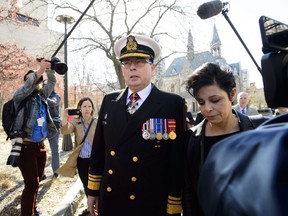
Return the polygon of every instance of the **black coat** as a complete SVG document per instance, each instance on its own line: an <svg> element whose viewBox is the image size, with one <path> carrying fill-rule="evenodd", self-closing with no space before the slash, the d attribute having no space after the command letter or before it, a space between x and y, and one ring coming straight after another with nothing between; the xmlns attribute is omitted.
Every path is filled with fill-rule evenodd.
<svg viewBox="0 0 288 216"><path fill-rule="evenodd" d="M128 115L126 105L126 101L128 89L122 92L112 93L104 97L100 111L91 154L91 165L89 175L88 194L94 196L99 195L99 216L117 216L121 215L130 216L161 216L166 215L167 205L170 213L181 212L181 197L183 178L183 145L180 141L181 137L185 129L185 124L184 99L176 95L163 92L153 87L150 94L138 110L128 119ZM176 119L176 132L177 136L175 140L145 140L142 136L142 128L144 123L151 118L172 119Z"/></svg>
<svg viewBox="0 0 288 216"><path fill-rule="evenodd" d="M192 216L196 215L199 216L204 215L202 210L199 204L199 198L198 200L197 190L199 177L203 164L205 160L203 150L205 148L205 144L203 140L204 138L204 134L203 130L208 120L204 119L201 123L193 127L192 129L194 132L191 136L187 147L187 151L185 165L185 186L183 196L183 216ZM241 114L234 110L232 110L239 120L240 131L244 131L254 129L255 127L249 117ZM200 147L203 146L203 148Z"/></svg>
<svg viewBox="0 0 288 216"><path fill-rule="evenodd" d="M288 215L287 201L288 199L288 150L287 146L288 142L288 113L270 120L253 131L247 131L220 142L212 148L203 168L200 176L199 185L199 199L206 216L221 216L225 215L242 216L244 215L249 216L284 216Z"/></svg>

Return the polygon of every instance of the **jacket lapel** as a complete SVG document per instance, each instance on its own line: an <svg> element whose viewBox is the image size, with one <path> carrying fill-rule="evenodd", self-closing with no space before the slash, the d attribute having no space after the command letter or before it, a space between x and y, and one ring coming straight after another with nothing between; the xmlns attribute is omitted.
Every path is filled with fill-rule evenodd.
<svg viewBox="0 0 288 216"><path fill-rule="evenodd" d="M112 117L113 121L113 130L115 131L111 131L111 136L113 137L113 141L115 144L118 143L122 136L127 126L127 118L126 101L128 89L126 88L125 90L121 92L115 100L112 100L110 105L109 105L111 109L110 112L109 112Z"/></svg>

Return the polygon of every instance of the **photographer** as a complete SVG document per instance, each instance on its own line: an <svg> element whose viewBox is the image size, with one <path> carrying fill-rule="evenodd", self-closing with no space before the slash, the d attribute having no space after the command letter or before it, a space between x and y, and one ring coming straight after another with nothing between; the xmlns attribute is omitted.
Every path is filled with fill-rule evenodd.
<svg viewBox="0 0 288 216"><path fill-rule="evenodd" d="M46 160L46 151L44 141L47 136L47 129L57 130L56 129L51 118L46 100L53 90L56 82L55 72L51 68L51 63L44 59L38 62L39 68L37 72L30 70L24 75L24 85L17 90L16 91L13 96L14 105L16 109L25 98L26 102L24 107L18 112L13 129L14 134L13 135L12 143L19 145L21 149L20 156L14 155L12 156L14 157L12 166L16 166L18 165L24 180L24 188L21 199L21 215L26 216L34 215L35 216L41 215L41 213L37 211L37 195L40 181L44 171ZM46 72L47 78L47 85L43 86L43 76Z"/></svg>
<svg viewBox="0 0 288 216"><path fill-rule="evenodd" d="M70 177L74 177L77 168L79 176L83 185L86 196L87 196L88 174L90 158L93 140L96 128L96 121L93 116L95 110L94 105L92 101L89 97L84 97L78 102L77 109L72 109L66 108L63 113L62 118L60 130L61 134L65 135L70 134L74 134L75 138L74 150L69 156L65 164L59 168L56 172L64 176ZM67 122L70 115L78 115L71 122ZM86 209L79 215L83 216L89 214L88 209ZM71 112L76 111L75 114Z"/></svg>

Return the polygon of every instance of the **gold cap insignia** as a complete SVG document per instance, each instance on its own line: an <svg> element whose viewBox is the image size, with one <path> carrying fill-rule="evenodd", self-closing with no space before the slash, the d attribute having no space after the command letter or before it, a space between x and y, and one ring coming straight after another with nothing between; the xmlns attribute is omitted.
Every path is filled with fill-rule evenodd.
<svg viewBox="0 0 288 216"><path fill-rule="evenodd" d="M127 51L130 50L137 50L137 43L134 36L130 35L127 39L127 43L126 46Z"/></svg>

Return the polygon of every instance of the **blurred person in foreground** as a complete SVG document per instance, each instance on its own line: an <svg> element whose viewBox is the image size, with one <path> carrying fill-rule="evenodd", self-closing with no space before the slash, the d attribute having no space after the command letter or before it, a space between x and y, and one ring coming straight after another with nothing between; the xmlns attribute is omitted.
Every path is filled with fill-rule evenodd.
<svg viewBox="0 0 288 216"><path fill-rule="evenodd" d="M50 115L47 103L47 99L53 90L56 83L55 71L51 69L51 63L47 60L43 59L39 64L39 68L35 73L33 70L29 70L24 77L25 84L16 91L13 96L14 103L16 110L22 100L28 97L26 100L25 106L20 110L16 118L13 130L17 138L17 142L21 142L21 148L19 165L18 165L24 179L24 189L21 198L21 216L30 216L32 215L37 216L42 215L37 209L37 198L39 186L39 182L41 181L44 171L46 160L46 151L44 141L47 136L48 128L55 131L57 130ZM43 88L43 75L46 73L47 79L47 83Z"/></svg>
<svg viewBox="0 0 288 216"><path fill-rule="evenodd" d="M199 124L191 128L192 132L187 148L185 168L185 185L183 197L183 216L190 216L195 215L199 216L204 215L199 203L197 192L198 182L201 169L212 146L219 141L225 138L243 131L254 129L254 126L249 117L238 112L232 109L232 103L236 96L236 85L234 77L232 73L221 69L219 65L212 63L206 63L194 71L188 78L186 85L188 92L197 100L201 113L204 118Z"/></svg>
<svg viewBox="0 0 288 216"><path fill-rule="evenodd" d="M89 97L85 97L79 100L77 105L77 109L80 109L79 115L77 117L73 118L71 122L68 122L68 112L70 108L65 108L62 118L60 130L61 134L65 135L74 133L75 139L74 150L69 156L65 164L59 168L56 172L64 176L70 177L74 177L76 173L76 168L77 168L79 176L83 185L85 194L87 198L88 173L90 157L91 155L92 144L96 128L97 123L93 116L94 116L94 105L92 101ZM84 209L84 211L80 215L84 216L89 213L88 209Z"/></svg>
<svg viewBox="0 0 288 216"><path fill-rule="evenodd" d="M250 116L253 115L259 115L259 114L256 108L249 106L249 100L250 102L249 94L245 92L239 92L237 96L237 104L233 106L233 109L237 110L237 111L242 113L242 114Z"/></svg>
<svg viewBox="0 0 288 216"><path fill-rule="evenodd" d="M221 216L225 215L242 216L244 215L249 216L284 216L288 215L287 201L288 197L288 114L282 114L270 119L258 127L254 130L241 133L218 142L211 150L203 167L199 180L199 186L198 190L200 203L206 216Z"/></svg>
<svg viewBox="0 0 288 216"><path fill-rule="evenodd" d="M92 149L88 188L88 204L91 215L114 216L122 215L129 216L146 216L181 215L181 197L183 177L183 143L181 143L181 137L185 130L185 100L177 95L161 91L150 82L156 68L155 63L160 56L160 47L156 41L149 37L142 35L129 35L118 40L115 44L114 51L121 64L123 76L127 86L124 90L105 95L101 107Z"/></svg>

